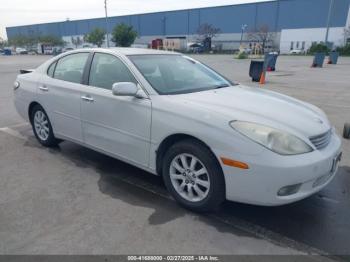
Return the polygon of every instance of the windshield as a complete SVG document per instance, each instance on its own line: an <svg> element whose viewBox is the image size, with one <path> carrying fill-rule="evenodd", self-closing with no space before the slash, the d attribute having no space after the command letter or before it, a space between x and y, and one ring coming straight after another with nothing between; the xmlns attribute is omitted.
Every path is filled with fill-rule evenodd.
<svg viewBox="0 0 350 262"><path fill-rule="evenodd" d="M135 55L129 57L145 78L160 95L188 93L225 87L232 85L232 83L224 78L214 71L200 63L190 58L180 55Z"/></svg>

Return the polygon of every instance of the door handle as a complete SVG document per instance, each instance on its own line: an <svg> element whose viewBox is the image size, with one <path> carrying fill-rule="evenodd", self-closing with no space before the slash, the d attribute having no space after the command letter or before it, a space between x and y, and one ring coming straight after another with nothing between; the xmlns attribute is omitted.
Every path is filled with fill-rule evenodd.
<svg viewBox="0 0 350 262"><path fill-rule="evenodd" d="M82 96L81 99L88 102L92 102L95 100L90 96Z"/></svg>
<svg viewBox="0 0 350 262"><path fill-rule="evenodd" d="M41 91L45 91L46 92L50 90L45 86L39 86L39 88Z"/></svg>

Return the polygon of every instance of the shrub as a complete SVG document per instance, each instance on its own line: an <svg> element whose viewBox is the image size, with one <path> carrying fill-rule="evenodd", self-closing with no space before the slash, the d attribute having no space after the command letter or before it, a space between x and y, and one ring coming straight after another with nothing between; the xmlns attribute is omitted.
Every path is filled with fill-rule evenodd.
<svg viewBox="0 0 350 262"><path fill-rule="evenodd" d="M240 52L237 57L237 59L247 59L248 57L248 55L244 52Z"/></svg>
<svg viewBox="0 0 350 262"><path fill-rule="evenodd" d="M330 52L330 48L328 48L325 44L321 43L316 44L315 42L313 45L312 43L312 45L308 51L308 53L312 55L319 52L328 54Z"/></svg>
<svg viewBox="0 0 350 262"><path fill-rule="evenodd" d="M346 45L342 47L338 47L337 50L338 51L340 55L346 56L350 56L350 43L346 44Z"/></svg>

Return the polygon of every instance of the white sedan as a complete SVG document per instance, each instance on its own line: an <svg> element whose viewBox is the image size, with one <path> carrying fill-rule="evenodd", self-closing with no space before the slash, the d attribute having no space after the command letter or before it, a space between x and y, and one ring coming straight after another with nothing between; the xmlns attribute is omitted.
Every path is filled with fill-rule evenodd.
<svg viewBox="0 0 350 262"><path fill-rule="evenodd" d="M324 113L315 106L278 93L256 88L247 87L230 81L198 61L178 53L142 49L117 48L113 49L85 49L68 52L50 59L35 70L22 71L14 83L15 105L21 116L32 124L35 136L43 146L54 146L63 140L69 140L124 161L155 174L162 176L171 195L183 206L196 211L214 210L224 199L240 202L268 206L281 205L297 201L316 193L328 184L336 174L341 155L341 144L340 139Z"/></svg>
<svg viewBox="0 0 350 262"><path fill-rule="evenodd" d="M290 49L290 54L296 54L296 55L300 54L304 54L306 52L304 50L296 49L292 49L291 51Z"/></svg>

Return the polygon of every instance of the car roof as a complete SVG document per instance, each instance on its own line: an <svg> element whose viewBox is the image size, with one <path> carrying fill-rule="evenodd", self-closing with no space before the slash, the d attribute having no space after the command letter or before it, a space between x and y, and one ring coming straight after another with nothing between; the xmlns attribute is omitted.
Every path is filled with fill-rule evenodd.
<svg viewBox="0 0 350 262"><path fill-rule="evenodd" d="M179 55L180 53L169 51L157 50L153 49L137 48L116 47L111 47L113 48L92 48L76 49L73 51L90 51L99 52L104 51L109 52L113 52L117 54L126 55L157 55L161 54L174 55Z"/></svg>

